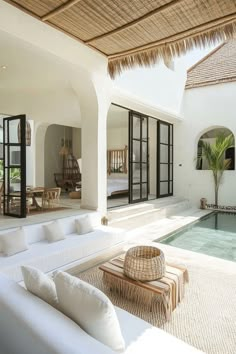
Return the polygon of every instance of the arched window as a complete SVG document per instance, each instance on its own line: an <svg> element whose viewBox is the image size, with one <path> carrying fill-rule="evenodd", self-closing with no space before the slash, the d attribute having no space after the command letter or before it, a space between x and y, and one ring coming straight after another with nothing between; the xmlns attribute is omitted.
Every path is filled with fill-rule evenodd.
<svg viewBox="0 0 236 354"><path fill-rule="evenodd" d="M202 156L202 146L203 142L211 144L214 144L218 136L223 135L226 137L233 133L228 129L223 127L221 128L217 128L211 129L204 133L200 138L198 142L197 151L197 160L196 169L201 170L208 170L208 163L206 159ZM235 168L235 146L228 148L225 153L225 159L230 159L230 165L228 169L230 170L234 170Z"/></svg>

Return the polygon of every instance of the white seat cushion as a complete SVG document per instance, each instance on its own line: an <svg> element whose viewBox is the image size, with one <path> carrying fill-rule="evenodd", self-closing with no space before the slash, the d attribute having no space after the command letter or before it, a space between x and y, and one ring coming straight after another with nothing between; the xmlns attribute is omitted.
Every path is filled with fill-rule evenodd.
<svg viewBox="0 0 236 354"><path fill-rule="evenodd" d="M66 315L73 320L90 335L99 341L108 346L115 351L119 352L123 352L125 348L124 340L121 331L114 307L108 297L102 292L100 290L76 277L70 275L64 272L58 272L55 277L54 281L55 281L58 299L58 305L60 310Z"/></svg>
<svg viewBox="0 0 236 354"><path fill-rule="evenodd" d="M116 307L116 311L125 341L126 345L126 349L124 354L168 354L197 354L204 353L162 330L156 327L153 327L152 325L121 309Z"/></svg>
<svg viewBox="0 0 236 354"><path fill-rule="evenodd" d="M22 266L21 268L24 280L25 285L28 291L29 291L43 300L49 304L54 307L57 307L58 303L58 301L55 284L53 280L47 275L45 274L41 271L33 267L27 266Z"/></svg>
<svg viewBox="0 0 236 354"><path fill-rule="evenodd" d="M96 255L96 253L109 248L123 241L125 237L124 233L117 232L116 229L105 226L100 226L99 228L88 234L78 236L78 234L76 233L69 235L62 241L53 243L49 243L45 240L40 242L31 244L29 249L24 252L16 254L12 257L4 257L0 256L0 271L15 281L22 281L23 278L20 267L22 265L29 265L39 269L44 272L49 272L70 264L71 263L92 255Z"/></svg>

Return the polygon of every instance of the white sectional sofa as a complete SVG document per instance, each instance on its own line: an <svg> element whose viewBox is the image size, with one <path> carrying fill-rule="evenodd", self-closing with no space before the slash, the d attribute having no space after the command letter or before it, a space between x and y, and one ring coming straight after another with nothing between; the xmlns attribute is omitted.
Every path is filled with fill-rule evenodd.
<svg viewBox="0 0 236 354"><path fill-rule="evenodd" d="M45 238L45 232L43 226L51 222L41 223L23 226L29 247L29 249L6 258L1 252L1 234L17 229L0 230L0 273L3 273L12 279L18 282L23 280L20 268L21 265L31 265L47 273L59 269L67 269L98 255L107 249L110 249L126 240L126 236L123 230L101 225L101 215L97 212L91 212L89 214L95 231L81 235L76 234L75 220L84 217L84 214L58 219L66 237L64 240L52 243L49 243Z"/></svg>
<svg viewBox="0 0 236 354"><path fill-rule="evenodd" d="M113 350L106 346L89 335L73 321L60 312L26 290L18 284L2 275L0 275L0 354L116 354ZM122 354L196 354L201 352L180 340L134 316L123 310L116 308L118 318L125 343L126 350Z"/></svg>

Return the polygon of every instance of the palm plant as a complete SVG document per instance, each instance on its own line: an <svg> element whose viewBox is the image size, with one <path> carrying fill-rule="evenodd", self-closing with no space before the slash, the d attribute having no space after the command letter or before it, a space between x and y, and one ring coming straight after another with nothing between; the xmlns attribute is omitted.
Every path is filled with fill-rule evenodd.
<svg viewBox="0 0 236 354"><path fill-rule="evenodd" d="M220 184L224 171L228 169L231 163L231 159L225 159L225 154L226 150L234 146L234 138L232 134L226 136L223 134L221 134L216 137L215 143L211 144L207 142L201 141L201 148L202 150L201 157L199 157L200 160L205 159L208 164L208 169L212 171L214 180L215 201L215 205L218 206L218 193Z"/></svg>

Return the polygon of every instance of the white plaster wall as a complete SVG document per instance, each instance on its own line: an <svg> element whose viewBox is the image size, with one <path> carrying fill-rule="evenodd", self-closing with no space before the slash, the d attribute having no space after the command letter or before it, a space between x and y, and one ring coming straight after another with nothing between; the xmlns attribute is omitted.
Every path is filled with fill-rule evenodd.
<svg viewBox="0 0 236 354"><path fill-rule="evenodd" d="M62 173L63 158L59 153L62 146L62 140L63 138L67 139L72 140L72 128L54 124L49 126L46 132L45 138L44 151L44 186L47 188L56 187L54 177L54 173Z"/></svg>
<svg viewBox="0 0 236 354"><path fill-rule="evenodd" d="M173 71L168 69L161 61L159 63L149 68L135 68L131 70L125 71L115 79L115 84L117 87L128 91L140 98L145 100L152 105L160 105L164 109L171 110L176 113L179 113L180 105L183 94L185 82L185 72L181 69L177 68Z"/></svg>
<svg viewBox="0 0 236 354"><path fill-rule="evenodd" d="M223 126L231 130L234 135L236 134L235 104L236 96L236 82L191 89L185 91L182 108L184 117L183 122L175 125L174 130L174 195L176 196L189 198L194 205L199 205L199 201L201 197L206 197L209 203L214 203L214 188L212 172L207 170L203 171L195 169L196 164L197 144L198 140L203 133L210 129ZM236 190L235 186L236 176L236 171L225 171L219 191L219 204L228 205L236 205Z"/></svg>
<svg viewBox="0 0 236 354"><path fill-rule="evenodd" d="M128 147L128 125L127 123L127 127L117 128L108 128L107 131L107 149L122 149L127 145Z"/></svg>
<svg viewBox="0 0 236 354"><path fill-rule="evenodd" d="M71 87L58 88L55 83L55 87L32 89L3 89L5 88L0 89L0 112L6 112L11 115L26 114L26 118L29 117L36 122L43 122L53 124L63 124L80 127L81 122L79 101Z"/></svg>

